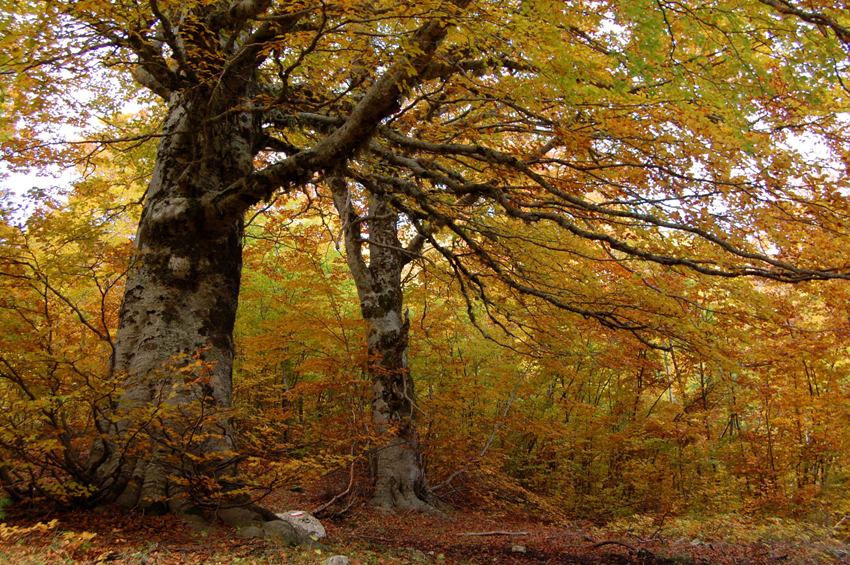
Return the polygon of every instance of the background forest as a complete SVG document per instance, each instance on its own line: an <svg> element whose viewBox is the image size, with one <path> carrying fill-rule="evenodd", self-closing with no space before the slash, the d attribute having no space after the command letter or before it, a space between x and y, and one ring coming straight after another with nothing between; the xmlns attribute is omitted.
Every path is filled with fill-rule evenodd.
<svg viewBox="0 0 850 565"><path fill-rule="evenodd" d="M19 512L104 506L210 516L233 506L273 505L296 492L321 516L342 521L370 503L390 512L521 514L541 523L581 522L652 537L744 531L765 520L786 534L847 538L850 510L850 266L848 12L842 2L732 2L427 2L418 8L382 2L120 2L0 2L0 139L4 188L0 208L0 503ZM55 178L27 192L22 172Z"/></svg>
<svg viewBox="0 0 850 565"><path fill-rule="evenodd" d="M544 513L605 521L638 513L679 515L737 511L811 517L826 523L847 510L850 390L847 374L848 286L843 282L790 285L741 279L725 281L657 268L636 271L618 263L585 265L574 283L590 302L640 304L647 318L683 338L654 349L630 334L507 294L496 298L510 304L510 327L495 324L480 305L467 306L450 271L428 252L405 273L405 298L411 323L410 353L428 472L439 496L457 504L527 505ZM147 159L139 151L98 157L106 174L92 175L56 197L6 201L3 231L3 380L2 442L8 458L2 472L12 486L27 477L31 497L73 495L78 487L64 472L63 450L89 441L92 405L119 385L104 380L142 187L133 168ZM365 375L365 332L339 240L340 226L326 197L310 193L273 203L247 227L245 265L236 334L238 355L234 373L235 416L242 443L259 455L258 465L282 465L287 487L341 467L365 459L373 439L369 419L369 379ZM542 254L524 260L545 263L554 260Z"/></svg>

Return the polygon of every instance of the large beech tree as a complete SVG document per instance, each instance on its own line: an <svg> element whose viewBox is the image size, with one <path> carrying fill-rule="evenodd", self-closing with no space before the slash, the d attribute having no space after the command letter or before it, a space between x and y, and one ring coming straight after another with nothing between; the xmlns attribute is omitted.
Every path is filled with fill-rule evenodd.
<svg viewBox="0 0 850 565"><path fill-rule="evenodd" d="M323 39L332 14L343 25L368 26L368 22L357 23L371 11L349 15L346 7L305 7L291 11L261 1L174 6L149 5L150 15L129 5L88 6L54 4L53 8L70 29L93 29L93 36L137 57L132 76L163 99L167 110L154 168L136 238L137 251L128 278L116 340L113 369L128 376L120 410L130 412L167 396L179 406L200 400L224 407L230 404L233 351L232 333L239 289L243 213L282 186L292 186L345 159L370 138L378 123L398 108L408 80L419 75L432 60L464 2L435 6L428 16L392 31L402 36L399 46L381 42L375 48L396 51L387 69L372 80L359 78L359 96L344 96L347 116L318 143L301 150L269 136L262 127L287 119L278 106L314 96L295 76L290 81L282 67L276 81L260 74L265 60L272 56L278 66L286 62L286 37L306 33ZM159 447L130 457L108 438L94 450L92 474L106 488L107 498L126 506L159 505L168 500L183 502ZM162 379L161 371L172 371L198 354L204 365L204 383L188 389L168 390L183 384L183 377ZM207 466L217 473L230 470L225 463L233 455L233 440L225 429L199 446L206 455L219 450L223 457ZM265 148L282 149L287 158L258 169L254 157ZM129 425L126 418L118 417L115 431L121 433ZM303 45L303 56L311 51L310 45Z"/></svg>
<svg viewBox="0 0 850 565"><path fill-rule="evenodd" d="M847 8L841 1L803 8L789 2L546 1L292 2L256 0L68 2L17 2L13 17L3 19L3 89L16 135L3 146L10 163L30 164L53 157L49 126L64 117L82 127L97 108L116 109L131 77L156 96L164 117L156 132L133 133L115 143L134 143L148 136L158 139L155 167L145 197L114 348L112 369L125 377L124 396L92 456L88 470L100 501L143 507L181 499L185 491L162 444L134 450L113 439L133 428L134 415L167 397L178 429L183 406L227 407L231 397L232 332L239 289L243 216L252 206L303 183L339 173L373 193L368 215L401 215L449 262L471 299L489 300L488 288L498 285L652 341L651 329L633 316L630 304L584 302L549 281L580 271L582 261L649 262L721 277L760 276L788 282L849 277L847 266L847 109ZM368 270L353 241L349 252L363 311L379 335L378 318L403 324L395 286L401 262L394 235L372 223ZM203 474L231 477L234 444L225 419L190 447L204 458ZM417 459L405 457L379 458L378 489L407 489L421 480ZM563 253L563 264L534 265L511 252L515 240ZM371 352L384 357L373 372L378 385L405 371L398 344ZM387 491L375 497L384 504L411 505L411 498ZM819 160L798 148L801 138L819 147ZM402 422L402 438L415 448L415 432ZM509 230L504 218L523 221L526 230ZM343 219L353 217L337 197Z"/></svg>

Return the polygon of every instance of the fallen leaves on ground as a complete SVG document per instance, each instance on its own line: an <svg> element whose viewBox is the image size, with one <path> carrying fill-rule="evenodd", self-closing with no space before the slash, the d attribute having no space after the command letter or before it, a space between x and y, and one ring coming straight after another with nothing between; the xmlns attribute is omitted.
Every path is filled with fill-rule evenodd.
<svg viewBox="0 0 850 565"><path fill-rule="evenodd" d="M323 548L281 548L262 540L241 540L226 526L192 527L175 516L148 516L132 513L78 511L24 518L10 517L0 530L0 564L94 563L182 565L186 564L321 563L332 554L348 554L354 564L437 563L579 563L583 564L622 563L665 564L669 563L718 564L750 563L754 564L831 562L850 563L850 546L825 537L804 544L794 540L736 542L720 541L722 532L713 540L656 535L650 539L624 531L612 531L584 522L544 523L520 514L451 511L446 517L406 513L386 516L362 505L353 507L344 518L325 522L329 535Z"/></svg>

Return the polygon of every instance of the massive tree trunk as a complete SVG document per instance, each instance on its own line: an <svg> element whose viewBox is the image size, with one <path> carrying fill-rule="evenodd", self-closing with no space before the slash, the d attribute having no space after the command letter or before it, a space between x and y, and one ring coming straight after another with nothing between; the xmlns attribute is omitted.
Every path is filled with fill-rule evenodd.
<svg viewBox="0 0 850 565"><path fill-rule="evenodd" d="M212 122L205 119L204 95L173 94L170 99L168 115L135 241L136 248L121 309L112 369L124 378L124 387L109 438L96 449L93 463L109 497L121 506L174 509L202 493L189 491L204 481L183 482L179 479L202 474L216 480L232 473L233 441L226 418L216 418L215 413L231 404L231 374L234 349L232 336L240 282L242 242L242 215L211 222L200 198L220 190L252 172L251 142L256 128L249 113L236 113Z"/></svg>
<svg viewBox="0 0 850 565"><path fill-rule="evenodd" d="M410 374L407 356L409 325L402 313L403 297L401 282L402 271L412 254L403 247L398 237L398 214L381 194L369 194L367 217L359 218L353 204L345 179L335 178L331 182L336 206L342 221L346 247L346 258L357 288L361 312L368 329L368 372L372 380L372 422L382 441L372 454L375 479L373 503L380 508L390 511L398 509L433 510L421 457L415 421L416 408L413 381ZM368 226L369 264L362 255L360 226L364 219Z"/></svg>
<svg viewBox="0 0 850 565"><path fill-rule="evenodd" d="M370 141L382 120L398 110L403 95L423 78L454 20L452 9L441 17L427 17L374 80L362 81L342 101L334 85L301 83L298 68L312 47L290 62L302 39L290 43L294 35L318 29L316 40L321 39L328 14L316 4L295 9L265 0L229 0L187 5L160 6L152 1L148 17L132 16L130 27L122 34L127 22L90 21L86 10L74 15L91 24L94 30L136 55L133 78L167 101L168 113L136 240L137 249L127 281L113 358L114 371L125 378L120 401L111 414L100 419L104 439L92 450L90 471L104 498L129 506L174 508L207 493L191 490L220 482L234 471L233 439L225 417L214 417L231 403L232 334L240 279L242 218L247 209L277 192L314 179L314 175L343 163ZM373 292L360 298L375 329L370 348L386 367L374 369L381 402L375 402L379 430L398 429L399 447L390 446L378 456L401 470L407 454L417 451L404 362L388 354L407 338L400 318L400 291L396 303ZM304 149L274 135L300 127L308 140L316 135L308 116L318 117L325 136ZM416 456L407 465L418 472L392 487L399 492L414 492L423 481ZM253 157L264 148L285 156L255 171ZM348 112L341 123L312 112L323 107L336 116ZM455 0L455 8L464 9L469 0ZM314 104L325 94L332 94L326 104ZM276 65L263 65L271 57Z"/></svg>

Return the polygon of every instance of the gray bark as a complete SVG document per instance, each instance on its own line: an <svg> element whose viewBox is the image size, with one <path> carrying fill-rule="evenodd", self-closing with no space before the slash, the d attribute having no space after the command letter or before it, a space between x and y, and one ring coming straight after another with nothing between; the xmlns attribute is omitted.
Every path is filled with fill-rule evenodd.
<svg viewBox="0 0 850 565"><path fill-rule="evenodd" d="M331 180L334 199L343 227L347 262L357 289L361 313L368 329L368 373L372 381L372 419L375 430L383 440L372 455L375 478L373 504L387 511L409 509L430 511L434 509L429 502L431 498L423 467L415 421L415 394L407 357L409 330L408 320L402 315L403 297L401 281L402 271L411 256L398 239L398 214L381 194L369 194L367 218L359 218L351 200L351 195L345 180L337 177ZM363 256L361 230L363 219L368 225L368 263Z"/></svg>
<svg viewBox="0 0 850 565"><path fill-rule="evenodd" d="M95 449L92 463L109 499L123 506L169 509L203 493L189 493L173 479L177 476L204 474L220 479L232 473L233 440L226 419L210 416L231 404L231 375L234 352L232 333L237 306L241 269L242 215L210 224L200 199L252 173L251 143L255 128L251 115L236 113L212 123L204 122L203 97L173 94L169 102L169 111L135 241L136 249L121 308L112 370L124 377L124 386L108 438ZM193 456L205 457L200 464Z"/></svg>

